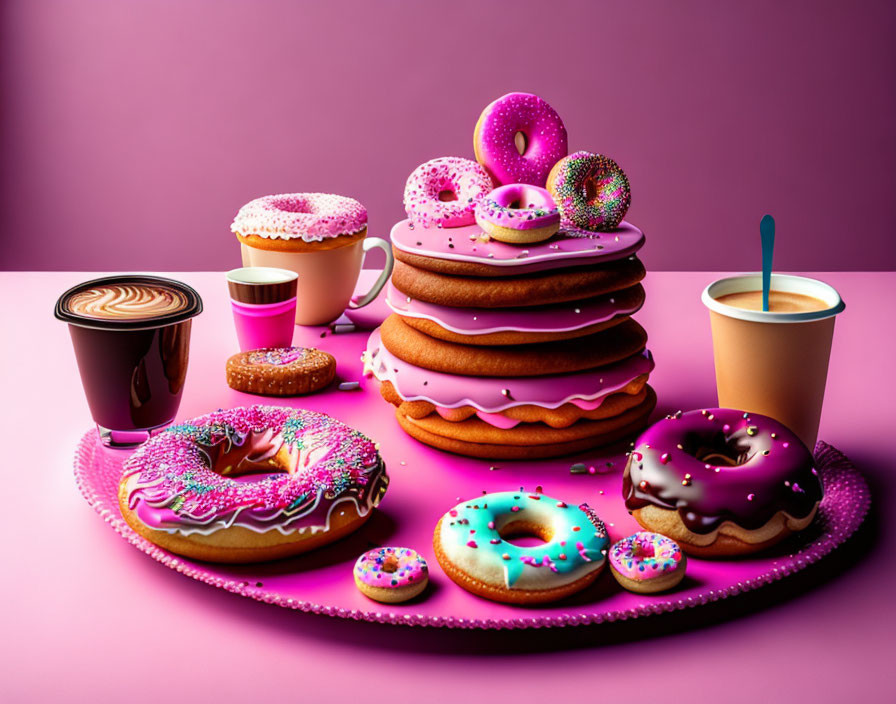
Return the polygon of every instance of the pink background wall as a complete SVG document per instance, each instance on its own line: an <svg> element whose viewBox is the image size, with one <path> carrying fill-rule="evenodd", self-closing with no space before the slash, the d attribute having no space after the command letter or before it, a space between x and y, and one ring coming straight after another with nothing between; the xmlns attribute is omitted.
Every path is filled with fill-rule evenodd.
<svg viewBox="0 0 896 704"><path fill-rule="evenodd" d="M896 152L896 2L566 2L437 2L357 1L301 2L193 0L51 2L7 0L0 10L1 269L148 270L223 269L238 265L238 250L227 226L244 201L271 192L321 190L353 195L369 206L371 233L383 236L402 213L401 196L405 178L420 161L443 155L471 156L472 129L482 106L510 89L537 92L550 101L566 121L573 148L607 153L630 174L635 199L629 217L649 234L644 261L654 269L737 269L758 267L758 223L763 212L778 218L778 268L791 270L896 269L896 198L893 193Z"/></svg>

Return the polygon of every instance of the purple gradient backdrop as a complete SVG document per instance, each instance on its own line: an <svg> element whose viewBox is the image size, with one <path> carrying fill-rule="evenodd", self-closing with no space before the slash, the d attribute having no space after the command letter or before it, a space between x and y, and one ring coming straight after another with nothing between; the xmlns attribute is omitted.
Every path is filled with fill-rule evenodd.
<svg viewBox="0 0 896 704"><path fill-rule="evenodd" d="M653 269L745 269L758 267L758 221L768 211L778 219L777 268L788 270L896 270L896 198L892 197L896 142L896 2L568 2L462 2L234 2L190 0L57 2L7 0L3 5L0 41L2 269L111 270L214 270L238 266L238 249L227 227L242 202L271 192L321 190L353 195L369 206L371 233L383 236L402 214L401 195L406 176L421 161L443 155L472 156L472 128L483 105L510 89L539 93L555 106L567 124L571 148L605 152L627 169L635 195L629 218L648 232L645 263Z"/></svg>

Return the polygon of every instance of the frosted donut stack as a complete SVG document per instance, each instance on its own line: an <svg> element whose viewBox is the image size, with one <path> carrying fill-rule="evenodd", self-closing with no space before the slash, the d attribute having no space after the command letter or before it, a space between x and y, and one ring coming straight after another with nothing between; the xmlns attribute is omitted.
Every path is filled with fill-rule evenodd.
<svg viewBox="0 0 896 704"><path fill-rule="evenodd" d="M568 133L558 113L538 95L511 92L486 106L474 128L474 160L452 157L434 159L417 166L406 182L404 202L408 217L394 226L390 235L396 262L385 300L393 313L370 337L365 355L366 371L378 380L383 397L394 406L400 427L420 441L451 452L492 459L553 456L604 446L631 436L643 428L656 400L647 380L654 367L643 330L630 318L644 303L643 266L635 255L644 242L643 232L619 219L622 207L598 219L601 209L581 195L587 209L580 213L565 195L559 200L544 186L557 164L567 164L559 180L566 189L599 175L575 171L580 154L568 158ZM629 202L609 184L594 182L596 192Z"/></svg>

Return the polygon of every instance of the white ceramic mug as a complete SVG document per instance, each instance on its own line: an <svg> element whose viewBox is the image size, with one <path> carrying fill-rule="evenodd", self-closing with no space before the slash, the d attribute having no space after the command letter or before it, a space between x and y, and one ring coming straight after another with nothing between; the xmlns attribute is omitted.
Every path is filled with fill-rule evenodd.
<svg viewBox="0 0 896 704"><path fill-rule="evenodd" d="M298 273L298 284L296 314L296 325L325 325L339 318L347 307L358 308L368 305L375 299L391 274L394 262L390 244L381 238L366 237L348 245L334 248L303 252L288 252L259 249L241 243L243 266L281 268ZM374 248L382 249L386 255L386 266L368 293L355 302L351 300L362 267L366 252Z"/></svg>

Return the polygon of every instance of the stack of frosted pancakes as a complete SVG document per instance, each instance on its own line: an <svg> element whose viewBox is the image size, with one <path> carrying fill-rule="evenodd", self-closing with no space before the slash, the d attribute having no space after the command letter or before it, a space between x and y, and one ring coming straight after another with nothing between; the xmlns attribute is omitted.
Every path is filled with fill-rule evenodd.
<svg viewBox="0 0 896 704"><path fill-rule="evenodd" d="M478 225L445 229L416 227L406 220L394 226L391 236L396 262L386 299L393 312L370 338L365 358L368 368L379 381L382 396L396 407L397 421L408 434L429 445L459 454L492 459L536 458L562 455L617 443L642 429L657 400L647 381L654 364L646 348L647 334L630 316L642 307L644 267L635 254L645 241L642 232L624 221L614 233L560 232L547 241L522 247L488 239Z"/></svg>

